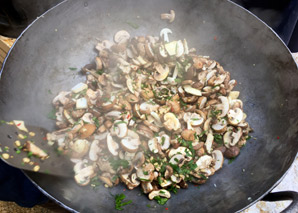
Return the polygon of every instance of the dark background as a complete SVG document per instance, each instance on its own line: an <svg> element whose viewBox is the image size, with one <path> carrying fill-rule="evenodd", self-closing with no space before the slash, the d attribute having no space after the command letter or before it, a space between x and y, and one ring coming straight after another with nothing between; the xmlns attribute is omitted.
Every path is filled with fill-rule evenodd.
<svg viewBox="0 0 298 213"><path fill-rule="evenodd" d="M277 33L289 48L293 52L298 52L298 28L297 24L298 14L298 0L232 0L236 3L251 11L277 32ZM17 37L35 18L39 16L47 10L63 0L0 0L0 34L10 37Z"/></svg>

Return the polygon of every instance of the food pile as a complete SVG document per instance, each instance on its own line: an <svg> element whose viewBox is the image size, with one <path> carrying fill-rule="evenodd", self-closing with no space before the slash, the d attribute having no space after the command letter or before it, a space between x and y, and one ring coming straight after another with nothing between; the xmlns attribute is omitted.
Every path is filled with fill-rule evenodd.
<svg viewBox="0 0 298 213"><path fill-rule="evenodd" d="M245 121L246 115L243 110L243 104L239 98L239 91L232 91L237 82L230 78L230 73L224 70L219 63L205 56L197 55L195 48L189 48L186 40L169 41L170 29L165 28L161 32L161 37L147 36L131 37L127 31L122 30L116 33L113 41L104 40L97 44L98 55L95 59L95 63L87 65L81 70L86 76L86 81L76 85L69 91L62 91L53 99L53 104L57 111L56 116L56 124L59 130L47 134L47 140L51 143L58 143L59 151L69 155L71 160L74 164L75 180L80 186L93 185L94 180L100 180L108 187L112 187L122 182L130 189L141 186L144 193L148 194L149 200L155 199L161 204L171 197L171 191L175 192L180 188L188 188L188 181L197 184L202 184L218 170L223 166L224 157L235 158L239 153L241 147L245 145L250 129L249 124Z"/></svg>

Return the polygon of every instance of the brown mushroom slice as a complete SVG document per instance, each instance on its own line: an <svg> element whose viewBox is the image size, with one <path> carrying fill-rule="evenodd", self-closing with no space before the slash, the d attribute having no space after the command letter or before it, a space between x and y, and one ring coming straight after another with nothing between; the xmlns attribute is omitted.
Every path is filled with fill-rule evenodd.
<svg viewBox="0 0 298 213"><path fill-rule="evenodd" d="M121 147L126 151L131 153L135 153L137 151L140 144L140 141L137 139L136 139L129 137L124 137L121 141Z"/></svg>
<svg viewBox="0 0 298 213"><path fill-rule="evenodd" d="M208 154L209 152L209 155L212 151L212 145L214 138L213 134L209 133L208 132L207 137L205 144L206 150Z"/></svg>
<svg viewBox="0 0 298 213"><path fill-rule="evenodd" d="M213 158L212 157L208 155L205 155L201 157L196 161L197 169L196 167L196 172L197 170L201 170L209 168L213 161Z"/></svg>
<svg viewBox="0 0 298 213"><path fill-rule="evenodd" d="M175 154L177 155L172 156L170 160L169 161L170 164L182 166L184 163L185 159L184 155L180 154Z"/></svg>
<svg viewBox="0 0 298 213"><path fill-rule="evenodd" d="M99 145L100 143L100 141L98 140L93 140L93 142L91 144L89 151L89 159L92 161L97 161L99 157L98 155L102 150Z"/></svg>
<svg viewBox="0 0 298 213"><path fill-rule="evenodd" d="M172 181L170 180L165 180L159 185L163 188L165 188L171 185L172 185Z"/></svg>
<svg viewBox="0 0 298 213"><path fill-rule="evenodd" d="M153 138L149 140L148 143L148 147L150 151L156 154L157 152L158 154L158 139L157 138Z"/></svg>
<svg viewBox="0 0 298 213"><path fill-rule="evenodd" d="M153 59L155 54L154 53L151 46L151 42L150 44L149 42L145 44L145 48L146 54L149 58L149 59Z"/></svg>
<svg viewBox="0 0 298 213"><path fill-rule="evenodd" d="M155 199L153 198L159 196L161 197L164 197L169 199L171 196L170 192L164 189L160 189L162 190L157 190L150 192L150 194L148 196L149 199L151 200Z"/></svg>
<svg viewBox="0 0 298 213"><path fill-rule="evenodd" d="M219 150L214 150L212 153L212 157L214 161L214 167L215 171L220 170L218 169L222 168L224 160L224 157L221 151Z"/></svg>
<svg viewBox="0 0 298 213"><path fill-rule="evenodd" d="M130 177L130 174L122 174L121 173L120 178L122 181L123 182L127 185L128 189L132 190L132 189L136 187L141 183L137 180L136 179L136 175L134 172Z"/></svg>
<svg viewBox="0 0 298 213"><path fill-rule="evenodd" d="M173 168L169 165L167 165L166 168L165 174L164 174L166 179L169 179L173 174Z"/></svg>
<svg viewBox="0 0 298 213"><path fill-rule="evenodd" d="M173 131L175 131L181 128L181 125L179 120L175 115L175 114L169 112L164 115L164 120L165 122L163 123L165 128L169 131L175 130Z"/></svg>
<svg viewBox="0 0 298 213"><path fill-rule="evenodd" d="M154 189L151 183L149 182L141 182L141 186L142 188L144 193L147 194L153 191Z"/></svg>
<svg viewBox="0 0 298 213"><path fill-rule="evenodd" d="M136 153L132 161L132 163L136 169L140 167L144 164L145 160L145 156L144 156L143 152L139 152L137 153Z"/></svg>
<svg viewBox="0 0 298 213"><path fill-rule="evenodd" d="M231 132L233 133L231 134L233 138L233 139L230 143L231 146L235 146L239 141L242 135L242 128L238 127L237 130L236 134L235 132Z"/></svg>
<svg viewBox="0 0 298 213"><path fill-rule="evenodd" d="M90 136L94 133L96 129L96 125L94 124L86 124L79 130L80 138L83 139L88 138Z"/></svg>
<svg viewBox="0 0 298 213"><path fill-rule="evenodd" d="M165 67L164 67L160 64L159 63L155 63L154 68L155 66L156 72L155 70L153 77L154 75L154 79L158 81L162 81L166 79L168 75L170 70L168 66L169 65L165 65Z"/></svg>
<svg viewBox="0 0 298 213"><path fill-rule="evenodd" d="M203 96L199 98L197 102L198 103L198 107L199 109L203 109L204 108L206 103L207 103L207 98L204 96Z"/></svg>
<svg viewBox="0 0 298 213"><path fill-rule="evenodd" d="M118 43L123 43L127 42L130 38L130 34L126 31L124 30L120 30L122 31L119 31L114 35L114 39L115 43L120 44Z"/></svg>
<svg viewBox="0 0 298 213"><path fill-rule="evenodd" d="M91 177L94 175L94 171L93 166L88 166L84 168L78 171L78 172L74 177L75 180L77 184L81 186L85 186L89 184L90 182Z"/></svg>
<svg viewBox="0 0 298 213"><path fill-rule="evenodd" d="M110 133L108 133L107 138L107 145L108 149L113 156L118 156L118 153L119 147L118 143L114 141Z"/></svg>
<svg viewBox="0 0 298 213"><path fill-rule="evenodd" d="M228 113L228 120L230 124L234 125L238 125L243 119L243 112L240 108L236 108L234 109L230 109Z"/></svg>
<svg viewBox="0 0 298 213"><path fill-rule="evenodd" d="M108 177L102 176L98 176L99 179L105 184L106 184L105 187L107 185L109 187L113 187L113 184L110 178Z"/></svg>
<svg viewBox="0 0 298 213"><path fill-rule="evenodd" d="M184 85L183 87L185 92L195 96L202 96L201 90L199 90L190 86L191 85Z"/></svg>
<svg viewBox="0 0 298 213"><path fill-rule="evenodd" d="M154 134L152 130L146 126L140 124L140 125L137 126L138 130L137 128L137 133L145 137L150 139L150 138L154 137Z"/></svg>
<svg viewBox="0 0 298 213"><path fill-rule="evenodd" d="M243 107L243 102L241 100L237 99L234 99L229 101L230 105L230 108L235 109L235 108L239 108L242 109Z"/></svg>
<svg viewBox="0 0 298 213"><path fill-rule="evenodd" d="M225 132L227 127L227 123L226 119L222 119L218 120L215 120L217 121L213 124L212 125L212 129L216 131L214 132L221 133Z"/></svg>
<svg viewBox="0 0 298 213"><path fill-rule="evenodd" d="M195 133L197 133L193 130L188 129L184 129L181 134L182 138L188 141L193 141L195 138Z"/></svg>
<svg viewBox="0 0 298 213"><path fill-rule="evenodd" d="M170 10L170 13L165 13L161 14L161 19L166 20L170 21L168 22L171 23L173 22L175 18L175 14L174 10Z"/></svg>
<svg viewBox="0 0 298 213"><path fill-rule="evenodd" d="M80 139L76 140L74 142L70 142L69 144L69 148L72 150L71 155L72 158L80 158L82 157L88 152L90 145L89 141L88 141L84 139Z"/></svg>
<svg viewBox="0 0 298 213"><path fill-rule="evenodd" d="M212 120L212 119L210 116L205 122L203 128L205 132L208 132L210 128L210 124Z"/></svg>
<svg viewBox="0 0 298 213"><path fill-rule="evenodd" d="M45 159L49 157L47 153L37 146L31 142L30 141L26 141L23 147L23 149L27 151L32 153L34 155L40 158L41 159Z"/></svg>

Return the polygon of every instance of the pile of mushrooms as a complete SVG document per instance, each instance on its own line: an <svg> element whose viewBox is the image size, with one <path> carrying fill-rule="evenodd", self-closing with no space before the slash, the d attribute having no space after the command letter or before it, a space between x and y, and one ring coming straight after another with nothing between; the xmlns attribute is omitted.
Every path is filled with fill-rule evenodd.
<svg viewBox="0 0 298 213"><path fill-rule="evenodd" d="M205 183L207 179L223 166L224 157L233 158L239 155L240 149L245 144L250 128L249 124L245 121L246 115L243 110L243 104L239 97L239 92L233 90L237 83L219 63L204 56L197 56L194 48L190 49L185 39L176 41L169 41L169 37L172 31L166 28L161 30L160 37L148 36L131 37L127 31L121 30L115 34L114 41L104 40L97 44L98 55L93 64L86 65L82 70L87 80L76 85L69 91L62 91L53 99L53 104L57 111L56 116L57 131L47 134L48 141L53 144L57 143L61 152L69 155L71 160L74 164L75 180L80 186L85 186L91 183L94 178L100 179L107 187L112 187L123 181L130 190L140 185L151 201L157 196L171 198L170 189L177 188L188 188L188 182L199 184Z"/></svg>

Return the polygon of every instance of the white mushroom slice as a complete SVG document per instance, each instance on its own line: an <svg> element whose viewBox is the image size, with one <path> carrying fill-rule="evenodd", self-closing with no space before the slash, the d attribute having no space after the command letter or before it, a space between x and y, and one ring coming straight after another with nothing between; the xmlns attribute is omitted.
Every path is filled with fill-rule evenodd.
<svg viewBox="0 0 298 213"><path fill-rule="evenodd" d="M218 169L222 168L224 160L224 158L222 152L219 150L215 150L212 152L212 156L214 161L214 167L215 171L220 170Z"/></svg>
<svg viewBox="0 0 298 213"><path fill-rule="evenodd" d="M216 131L214 132L221 133L222 133L226 131L227 123L226 119L222 119L220 120L216 120L216 124L215 122L212 126L212 130L213 129Z"/></svg>
<svg viewBox="0 0 298 213"><path fill-rule="evenodd" d="M184 155L180 154L178 154L174 155L170 160L169 163L175 165L179 165L183 164L185 159Z"/></svg>
<svg viewBox="0 0 298 213"><path fill-rule="evenodd" d="M167 134L163 134L159 137L157 137L158 142L161 144L161 149L163 150L167 150L170 146L170 138Z"/></svg>
<svg viewBox="0 0 298 213"><path fill-rule="evenodd" d="M236 134L235 132L232 132L232 135L233 139L230 144L231 146L235 146L239 141L242 135L242 128L238 127L237 130Z"/></svg>
<svg viewBox="0 0 298 213"><path fill-rule="evenodd" d="M205 144L206 149L207 153L209 153L210 154L212 150L212 145L214 138L213 134L209 133L208 132L207 137Z"/></svg>
<svg viewBox="0 0 298 213"><path fill-rule="evenodd" d="M76 109L87 109L88 108L87 99L83 97L84 98L77 99L76 102Z"/></svg>
<svg viewBox="0 0 298 213"><path fill-rule="evenodd" d="M151 192L151 190L152 192L154 188L153 187L151 183L149 182L142 182L141 185L144 193L146 194Z"/></svg>
<svg viewBox="0 0 298 213"><path fill-rule="evenodd" d="M234 100L238 98L240 94L240 92L238 91L231 91L228 96L228 97L230 100Z"/></svg>
<svg viewBox="0 0 298 213"><path fill-rule="evenodd" d="M143 57L139 56L136 58L138 62L142 65L144 65L148 63Z"/></svg>
<svg viewBox="0 0 298 213"><path fill-rule="evenodd" d="M234 125L238 125L243 119L243 111L239 108L235 108L234 110L232 109L229 110L228 115L228 120L230 124Z"/></svg>
<svg viewBox="0 0 298 213"><path fill-rule="evenodd" d="M169 112L164 115L164 120L165 122L163 123L165 127L168 131L174 130L175 131L181 128L181 125L178 118L175 115L175 114Z"/></svg>
<svg viewBox="0 0 298 213"><path fill-rule="evenodd" d="M207 97L203 96L199 98L198 101L198 107L199 109L203 109L204 108L206 103L207 103Z"/></svg>
<svg viewBox="0 0 298 213"><path fill-rule="evenodd" d="M77 163L76 162L73 168L74 173L76 174L80 173L78 172L83 169L86 162L85 162L82 160L78 160Z"/></svg>
<svg viewBox="0 0 298 213"><path fill-rule="evenodd" d="M128 131L127 124L125 121L120 120L116 120L115 122L114 120L113 128L112 126L113 130L117 136L119 138L123 138L127 135Z"/></svg>
<svg viewBox="0 0 298 213"><path fill-rule="evenodd" d="M123 30L120 30L122 31L118 31L114 36L114 39L115 43L124 43L128 41L130 37L130 35L127 31Z"/></svg>
<svg viewBox="0 0 298 213"><path fill-rule="evenodd" d="M133 81L129 76L126 81L126 84L129 91L133 94L135 94L135 90L133 86Z"/></svg>
<svg viewBox="0 0 298 213"><path fill-rule="evenodd" d="M204 118L202 118L199 114L195 113L188 112L184 114L183 118L185 122L189 122L190 125L194 127L199 126L204 122Z"/></svg>
<svg viewBox="0 0 298 213"><path fill-rule="evenodd" d="M238 99L234 99L229 101L230 108L234 108L232 109L237 108L238 108L242 109L243 107L243 102L240 100Z"/></svg>
<svg viewBox="0 0 298 213"><path fill-rule="evenodd" d="M81 119L82 119L84 123L94 124L93 116L94 118L93 114L89 113L85 113L82 117Z"/></svg>
<svg viewBox="0 0 298 213"><path fill-rule="evenodd" d="M133 174L135 174L134 172L130 177L130 174L122 174L121 173L120 178L122 181L123 182L127 185L128 189L132 190L132 189L136 187L141 183L135 179L137 177Z"/></svg>
<svg viewBox="0 0 298 213"><path fill-rule="evenodd" d="M87 167L86 167L79 171L74 177L75 180L79 185L84 186L88 185L90 181L91 176L95 173L94 172L93 166L89 166Z"/></svg>
<svg viewBox="0 0 298 213"><path fill-rule="evenodd" d="M208 132L210 128L210 123L212 119L211 117L209 118L205 121L205 122L203 127L204 131Z"/></svg>
<svg viewBox="0 0 298 213"><path fill-rule="evenodd" d="M233 127L228 127L227 130L227 132L225 133L223 138L224 144L227 148L229 148L231 143L232 143L232 139Z"/></svg>
<svg viewBox="0 0 298 213"><path fill-rule="evenodd" d="M72 92L69 92L61 91L53 100L52 102L55 106L59 104L59 102L63 105L67 105L65 104L69 103L69 98L65 97L67 96Z"/></svg>
<svg viewBox="0 0 298 213"><path fill-rule="evenodd" d="M84 83L80 82L82 83L79 83L70 90L74 93L77 93L82 92L82 91L87 89L88 87L88 85Z"/></svg>
<svg viewBox="0 0 298 213"><path fill-rule="evenodd" d="M174 148L170 149L170 150L168 154L169 158L172 158L174 155L179 154L183 154L181 155L186 156L187 153L191 153L189 149L185 147L181 146L176 149L172 149Z"/></svg>
<svg viewBox="0 0 298 213"><path fill-rule="evenodd" d="M92 161L97 161L98 159L98 155L101 151L101 148L99 146L99 140L94 140L91 144L89 152L89 159Z"/></svg>
<svg viewBox="0 0 298 213"><path fill-rule="evenodd" d="M213 160L213 158L212 157L208 155L203 155L205 156L200 157L196 162L197 167L196 170L201 170L209 168Z"/></svg>
<svg viewBox="0 0 298 213"><path fill-rule="evenodd" d="M145 160L145 157L143 152L141 151L137 153L134 155L134 157L132 163L135 169L139 168L140 167L144 164Z"/></svg>
<svg viewBox="0 0 298 213"><path fill-rule="evenodd" d="M167 43L164 45L167 52L170 56L172 56L176 55L177 45L177 41L173 41L168 43Z"/></svg>
<svg viewBox="0 0 298 213"><path fill-rule="evenodd" d="M176 57L178 57L178 58L182 56L184 53L184 46L181 40L178 40L176 46Z"/></svg>
<svg viewBox="0 0 298 213"><path fill-rule="evenodd" d="M64 108L63 113L65 117L68 121L70 124L74 124L75 122L70 115L66 109L65 110Z"/></svg>
<svg viewBox="0 0 298 213"><path fill-rule="evenodd" d="M149 42L145 44L145 49L147 56L151 59L153 59L155 54L154 53L151 46L151 42L150 44Z"/></svg>
<svg viewBox="0 0 298 213"><path fill-rule="evenodd" d="M118 154L119 147L118 143L114 141L110 133L107 135L107 143L108 149L112 155L117 156Z"/></svg>
<svg viewBox="0 0 298 213"><path fill-rule="evenodd" d="M168 198L168 200L171 196L170 192L164 189L160 190L158 190L150 192L150 194L148 196L151 201L152 199L153 201L154 197L158 196Z"/></svg>
<svg viewBox="0 0 298 213"><path fill-rule="evenodd" d="M151 100L150 100L146 102L144 102L141 104L140 105L140 112L144 114L151 114L152 111L157 111L157 110L159 106L160 105L158 105Z"/></svg>
<svg viewBox="0 0 298 213"><path fill-rule="evenodd" d="M212 70L208 72L206 76L206 81L207 83L209 79L215 75L217 71L216 70Z"/></svg>
<svg viewBox="0 0 298 213"><path fill-rule="evenodd" d="M18 120L13 120L14 125L20 130L26 132L28 132L28 130L25 125L24 121Z"/></svg>
<svg viewBox="0 0 298 213"><path fill-rule="evenodd" d="M112 119L117 120L115 119L120 119L122 115L123 114L119 111L111 111L106 114L105 115L106 118Z"/></svg>
<svg viewBox="0 0 298 213"><path fill-rule="evenodd" d="M154 73L154 79L158 81L162 81L166 79L168 75L170 70L168 66L169 65L165 65L165 67L164 67L160 64L156 63L158 64L155 64L155 67L156 71Z"/></svg>
<svg viewBox="0 0 298 213"><path fill-rule="evenodd" d="M151 116L154 118L154 123L159 127L163 127L163 125L159 116L156 112L155 113L154 111L150 112Z"/></svg>
<svg viewBox="0 0 298 213"><path fill-rule="evenodd" d="M216 77L213 83L215 85L219 85L223 83L226 77L226 76L225 72L224 74L221 74ZM215 63L216 65L216 62Z"/></svg>
<svg viewBox="0 0 298 213"><path fill-rule="evenodd" d="M181 182L182 178L180 176L178 177L174 176L176 175L171 175L171 178L172 182L178 183Z"/></svg>
<svg viewBox="0 0 298 213"><path fill-rule="evenodd" d="M172 34L172 31L171 30L167 28L163 28L160 32L160 37L164 39L163 40L166 42L169 42L169 38L168 34Z"/></svg>
<svg viewBox="0 0 298 213"><path fill-rule="evenodd" d="M152 138L154 139L150 139L148 142L148 147L150 151L154 153L158 153L158 139L156 138Z"/></svg>
<svg viewBox="0 0 298 213"><path fill-rule="evenodd" d="M106 139L108 134L108 132L103 132L105 133L98 134L94 134L94 139L97 140L101 141Z"/></svg>
<svg viewBox="0 0 298 213"><path fill-rule="evenodd" d="M229 110L229 102L227 97L223 96L219 96L218 98L221 102L221 112L222 110L220 117L222 117L226 116Z"/></svg>
<svg viewBox="0 0 298 213"><path fill-rule="evenodd" d="M87 140L83 139L79 139L74 142L70 142L69 147L72 151L71 156L74 158L80 158L82 157L88 152L90 144Z"/></svg>
<svg viewBox="0 0 298 213"><path fill-rule="evenodd" d="M124 150L131 153L135 153L137 151L140 144L140 141L138 139L134 139L129 137L124 137L121 141L121 145Z"/></svg>
<svg viewBox="0 0 298 213"><path fill-rule="evenodd" d="M163 56L161 57L166 58L168 56L165 48L164 45L160 45L159 48L159 52L160 56Z"/></svg>
<svg viewBox="0 0 298 213"><path fill-rule="evenodd" d="M141 168L139 168L137 169L137 173L136 173L138 178L142 181L144 181L147 182L145 181L151 182L153 180L154 176L153 172L147 171Z"/></svg>
<svg viewBox="0 0 298 213"><path fill-rule="evenodd" d="M125 151L124 156L123 154L123 159L124 159L128 161L132 161L136 154L134 153L136 152L131 152ZM134 138L133 140L135 140Z"/></svg>
<svg viewBox="0 0 298 213"><path fill-rule="evenodd" d="M171 185L172 183L173 182L169 180L165 180L159 185L163 188L164 188Z"/></svg>
<svg viewBox="0 0 298 213"><path fill-rule="evenodd" d="M183 87L185 91L186 92L193 95L198 96L202 96L202 95L201 91L197 89L192 87L189 85L184 85Z"/></svg>

